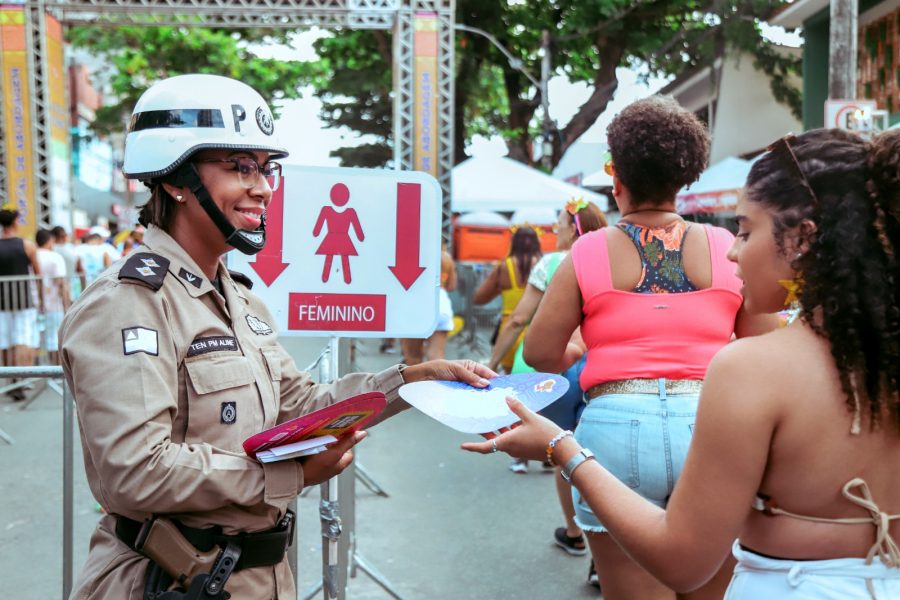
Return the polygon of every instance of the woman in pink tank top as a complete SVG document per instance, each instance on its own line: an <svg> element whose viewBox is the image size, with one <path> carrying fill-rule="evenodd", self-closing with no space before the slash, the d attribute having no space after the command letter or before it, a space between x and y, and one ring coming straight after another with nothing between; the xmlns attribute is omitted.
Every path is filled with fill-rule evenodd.
<svg viewBox="0 0 900 600"><path fill-rule="evenodd" d="M900 152L900 130L887 131L869 142L850 132L834 129L785 136L754 164L736 210L740 229L727 257L736 263L748 312L769 313L789 305L791 316L787 327L728 345L711 361L700 401L694 439L683 471L665 511L640 497L556 426L512 401L509 406L523 419L523 425L491 442L467 446L485 453L494 448L528 458L551 455L626 552L651 574L679 591L695 589L714 576L729 548L738 562L724 600L807 599L880 600L900 598L900 489L896 473L900 458Z"/></svg>
<svg viewBox="0 0 900 600"><path fill-rule="evenodd" d="M725 255L734 237L724 229L687 222L676 213L675 194L697 179L708 163L709 137L706 128L696 117L669 98L654 97L631 104L614 119L608 130L614 195L622 216L617 225L581 236L559 268L535 316L525 342L524 359L540 371L559 372L567 367L563 353L570 333L579 326L588 351L581 381L588 403L573 434L581 445L592 450L609 471L656 506L665 507L683 466L691 439L700 389L711 357L734 337L775 327L776 319L751 317L743 313L740 283ZM577 523L586 534L606 600L634 598L659 600L674 598L674 592L658 582L625 554L577 490L573 492ZM728 563L722 575L691 598L720 598L730 576Z"/></svg>

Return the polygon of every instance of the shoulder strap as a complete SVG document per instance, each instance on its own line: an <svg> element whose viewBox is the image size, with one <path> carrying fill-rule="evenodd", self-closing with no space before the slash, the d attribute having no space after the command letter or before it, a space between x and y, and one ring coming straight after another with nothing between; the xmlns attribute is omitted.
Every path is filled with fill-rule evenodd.
<svg viewBox="0 0 900 600"><path fill-rule="evenodd" d="M734 276L735 266L727 258L727 253L735 237L726 229L704 223L704 228L706 232L709 245L710 257L712 270L711 277L711 287L724 288L739 290L741 285L739 280Z"/></svg>
<svg viewBox="0 0 900 600"><path fill-rule="evenodd" d="M512 288L516 288L520 287L518 283L516 275L516 271L514 261L512 257L507 257L506 264Z"/></svg>
<svg viewBox="0 0 900 600"><path fill-rule="evenodd" d="M606 228L601 228L580 237L573 246L571 252L573 264L583 300L586 304L592 296L612 289L612 284L609 260Z"/></svg>
<svg viewBox="0 0 900 600"><path fill-rule="evenodd" d="M132 280L137 281L156 291L162 287L167 273L170 261L166 258L158 254L147 252L131 253L117 275L119 280Z"/></svg>
<svg viewBox="0 0 900 600"><path fill-rule="evenodd" d="M253 283L251 279L246 275L240 272L228 269L228 272L232 279L236 282L240 283L248 289L252 289Z"/></svg>

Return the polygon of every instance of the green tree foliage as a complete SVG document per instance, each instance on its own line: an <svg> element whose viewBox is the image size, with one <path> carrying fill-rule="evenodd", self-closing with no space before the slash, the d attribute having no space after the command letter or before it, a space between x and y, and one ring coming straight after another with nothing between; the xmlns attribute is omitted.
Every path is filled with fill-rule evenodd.
<svg viewBox="0 0 900 600"><path fill-rule="evenodd" d="M197 27L149 27L129 26L117 27L79 26L69 29L67 36L69 42L104 58L110 65L109 80L115 98L99 110L92 128L100 134L121 131L140 95L156 81L171 76L188 73L211 73L230 76L243 81L261 93L272 106L272 100L299 98L298 85L308 78L308 67L300 61L284 61L262 58L254 54L250 44L287 43L285 32L262 30L209 29Z"/></svg>
<svg viewBox="0 0 900 600"><path fill-rule="evenodd" d="M800 115L800 94L789 81L799 74L799 60L779 53L760 34L759 21L785 2L778 0L457 0L457 22L487 31L520 60L530 73L539 78L542 30L551 32L553 73L591 86L592 94L569 121L553 129L554 167L571 145L600 117L618 87L616 67L640 67L649 75L676 75L713 64L727 49L731 58L747 52L753 59L754 66L769 75L774 97ZM373 134L378 141L356 150L345 147L333 153L348 165L381 166L391 157L391 38L386 32L348 31L317 41L316 48L321 60L310 65L315 93L323 102L322 116L329 127L346 126L361 133ZM455 120L455 160L465 160L465 143L475 134L504 136L511 157L532 164L532 143L541 135L540 91L483 36L457 31L457 66Z"/></svg>

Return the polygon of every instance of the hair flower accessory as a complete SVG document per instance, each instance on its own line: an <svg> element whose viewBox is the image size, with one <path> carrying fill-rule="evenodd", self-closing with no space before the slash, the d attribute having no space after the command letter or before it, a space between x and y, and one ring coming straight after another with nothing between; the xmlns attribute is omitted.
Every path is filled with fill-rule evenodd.
<svg viewBox="0 0 900 600"><path fill-rule="evenodd" d="M575 215L579 212L584 209L588 206L588 201L583 199L585 198L581 197L577 199L572 199L567 202L565 206L565 210L571 215Z"/></svg>
<svg viewBox="0 0 900 600"><path fill-rule="evenodd" d="M566 212L571 215L575 225L577 236L581 236L583 232L578 213L583 210L588 206L589 202L582 197L576 199L574 198L568 201L565 206Z"/></svg>

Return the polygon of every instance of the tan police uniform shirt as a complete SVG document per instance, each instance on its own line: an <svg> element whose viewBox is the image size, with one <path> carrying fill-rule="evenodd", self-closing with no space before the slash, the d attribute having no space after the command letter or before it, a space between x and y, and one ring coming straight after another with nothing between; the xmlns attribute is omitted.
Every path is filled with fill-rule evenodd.
<svg viewBox="0 0 900 600"><path fill-rule="evenodd" d="M318 385L298 369L278 342L271 315L258 297L232 278L222 264L217 271L223 294L218 292L185 251L161 229L149 227L143 245L111 267L85 291L66 316L60 330L61 358L65 376L75 397L87 478L94 496L107 512L92 536L89 557L73 593L72 598L140 599L148 560L128 548L114 534L116 514L142 521L152 514L171 516L191 527L222 526L227 534L273 528L304 484L301 464L293 460L262 464L244 454L241 442L251 435L286 420L364 391L382 390L393 403L403 379L396 367L374 374L351 374L330 385ZM287 562L275 566L243 570L232 575L226 588L237 600L296 598Z"/></svg>

